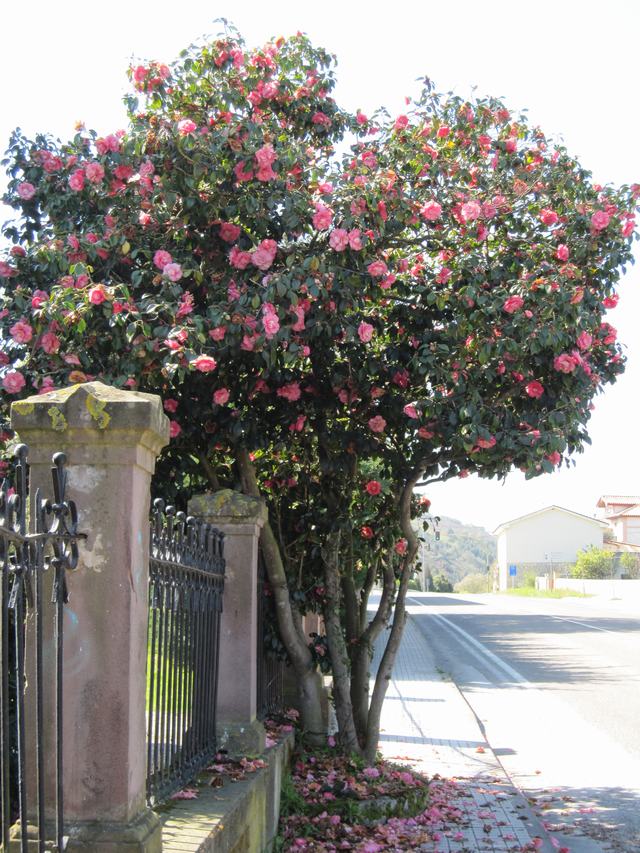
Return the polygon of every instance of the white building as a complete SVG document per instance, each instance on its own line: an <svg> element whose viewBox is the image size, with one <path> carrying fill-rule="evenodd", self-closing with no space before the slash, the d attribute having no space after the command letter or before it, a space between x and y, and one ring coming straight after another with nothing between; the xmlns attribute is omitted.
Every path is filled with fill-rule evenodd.
<svg viewBox="0 0 640 853"><path fill-rule="evenodd" d="M597 503L597 507L600 511L602 519L607 522L611 529L617 543L640 546L640 496L602 495Z"/></svg>
<svg viewBox="0 0 640 853"><path fill-rule="evenodd" d="M520 585L525 571L537 574L548 574L566 564L574 563L578 552L591 546L602 547L604 532L609 528L606 522L557 506L550 506L501 524L493 533L498 537L497 552L499 571L499 586L501 590Z"/></svg>

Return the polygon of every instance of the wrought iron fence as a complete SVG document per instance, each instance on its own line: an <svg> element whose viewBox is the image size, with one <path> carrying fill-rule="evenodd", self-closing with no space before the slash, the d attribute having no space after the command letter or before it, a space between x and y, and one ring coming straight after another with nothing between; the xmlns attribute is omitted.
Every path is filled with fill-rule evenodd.
<svg viewBox="0 0 640 853"><path fill-rule="evenodd" d="M161 499L154 501L151 525L149 608L149 636L147 678L147 739L148 755L147 788L149 801L153 803L161 801L190 781L210 760L216 752L216 710L219 636L224 578L223 534L211 526L165 505Z"/></svg>
<svg viewBox="0 0 640 853"><path fill-rule="evenodd" d="M275 635L273 628L275 624L275 610L273 597L264 566L261 553L258 562L257 585L258 616L257 633L257 716L261 721L271 715L282 713L284 709L284 675L285 665L271 646L271 640Z"/></svg>
<svg viewBox="0 0 640 853"><path fill-rule="evenodd" d="M19 445L14 452L17 460L12 487L6 478L0 489L0 559L2 570L0 585L0 667L0 731L1 753L0 776L2 836L3 850L8 851L11 825L15 822L14 841L22 851L51 849L60 851L64 849L62 766L63 742L63 610L67 599L66 572L77 567L78 551L77 513L75 503L65 499L66 478L64 453L53 455L53 500L44 498L38 488L29 507L29 470L27 445ZM44 630L53 634L55 689L52 697L45 687ZM45 754L44 741L45 712L48 720L55 718L55 742L52 754ZM45 572L52 573L52 607L44 598ZM48 792L45 782L49 761L54 763L55 790ZM49 838L49 825L54 822L55 827ZM28 688L28 704L24 699Z"/></svg>

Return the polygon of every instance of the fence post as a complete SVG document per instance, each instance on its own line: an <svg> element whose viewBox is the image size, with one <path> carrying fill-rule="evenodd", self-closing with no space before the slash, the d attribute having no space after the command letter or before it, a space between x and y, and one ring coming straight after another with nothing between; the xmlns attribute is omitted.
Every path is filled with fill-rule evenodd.
<svg viewBox="0 0 640 853"><path fill-rule="evenodd" d="M150 481L158 453L168 441L168 421L157 396L114 389L99 382L90 382L13 403L10 423L30 449L31 491L50 480L51 453L62 450L67 456L68 496L78 503L79 529L89 536L81 548L78 569L68 576L69 602L65 613L63 743L63 781L65 834L69 836L67 851L90 850L105 853L123 849L156 853L162 849L160 820L146 807L146 729L145 722L148 594ZM46 721L45 745L56 737L53 721Z"/></svg>
<svg viewBox="0 0 640 853"><path fill-rule="evenodd" d="M262 501L230 490L224 490L213 493L196 496L188 503L189 514L196 515L225 533L225 587L219 651L217 718L218 745L234 755L258 754L264 749L265 741L264 725L256 719L257 689L257 571L259 534L267 516L266 507Z"/></svg>

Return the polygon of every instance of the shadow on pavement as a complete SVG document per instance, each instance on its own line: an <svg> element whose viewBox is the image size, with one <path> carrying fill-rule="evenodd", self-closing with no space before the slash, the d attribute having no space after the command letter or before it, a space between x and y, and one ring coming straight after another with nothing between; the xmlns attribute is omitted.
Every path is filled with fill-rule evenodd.
<svg viewBox="0 0 640 853"><path fill-rule="evenodd" d="M603 637L607 636L575 622L564 621L552 616L533 614L494 614L476 612L472 614L447 614L446 620L464 631L518 671L532 684L559 683L564 684L629 682L629 672L622 668L592 664L592 655L585 653L577 660L574 653L562 657L562 638L586 632ZM469 651L468 640L442 625L427 612L412 613L411 617L422 634L445 656L452 656L452 643ZM640 638L640 627L637 621L605 617L589 618L589 624L619 634ZM556 638L552 645L548 641L552 635Z"/></svg>
<svg viewBox="0 0 640 853"><path fill-rule="evenodd" d="M560 787L551 789L527 790L526 794L535 813L544 821L552 835L558 834L567 839L570 849L574 849L570 841L580 833L598 842L604 842L605 849L614 853L636 853L640 848L640 792L622 787L582 788ZM576 842L575 851L581 850Z"/></svg>

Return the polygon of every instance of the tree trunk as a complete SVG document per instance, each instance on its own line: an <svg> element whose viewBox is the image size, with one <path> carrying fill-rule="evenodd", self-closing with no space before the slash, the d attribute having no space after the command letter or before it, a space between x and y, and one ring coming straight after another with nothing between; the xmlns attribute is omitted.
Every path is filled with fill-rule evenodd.
<svg viewBox="0 0 640 853"><path fill-rule="evenodd" d="M347 752L361 754L361 747L357 736L350 693L350 662L340 617L340 582L339 559L340 531L329 533L322 551L322 556L325 569L325 593L324 620L333 673L333 692L341 746Z"/></svg>
<svg viewBox="0 0 640 853"><path fill-rule="evenodd" d="M306 736L313 745L325 745L326 731L322 716L321 682L318 678L311 654L301 630L294 618L286 575L278 544L268 519L262 529L260 538L265 567L273 593L279 632L288 654L297 679L302 727ZM261 497L258 486L253 465L245 448L239 448L236 457L241 476L244 491L254 497Z"/></svg>
<svg viewBox="0 0 640 853"><path fill-rule="evenodd" d="M419 543L411 525L411 499L414 487L422 475L423 468L415 470L404 486L399 503L400 522L407 542L407 551L403 560L402 569L391 631L377 673L369 711L366 742L364 753L366 761L374 762L378 746L382 705L387 691L398 649L399 649L406 619L405 600L411 573L411 567L417 553Z"/></svg>
<svg viewBox="0 0 640 853"><path fill-rule="evenodd" d="M371 621L367 626L366 620L368 597L373 584L368 578L361 592L360 615L361 632L352 657L351 688L351 696L355 722L359 740L362 746L366 745L369 708L369 694L370 666L373 655L374 644L381 631L387 626L392 609L395 590L395 577L392 563L389 559L383 566L383 590L378 608Z"/></svg>

